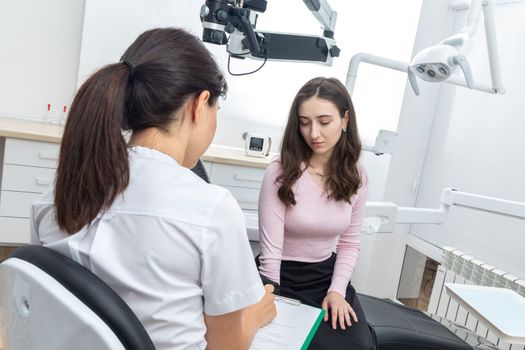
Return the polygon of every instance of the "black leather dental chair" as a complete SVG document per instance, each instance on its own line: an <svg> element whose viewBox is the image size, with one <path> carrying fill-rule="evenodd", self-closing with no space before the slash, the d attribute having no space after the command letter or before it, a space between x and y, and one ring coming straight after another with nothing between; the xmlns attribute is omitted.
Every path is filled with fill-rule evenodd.
<svg viewBox="0 0 525 350"><path fill-rule="evenodd" d="M432 317L422 312L391 301L370 296L359 294L359 299L370 327L375 335L377 350L498 350L496 346L469 330L439 317Z"/></svg>

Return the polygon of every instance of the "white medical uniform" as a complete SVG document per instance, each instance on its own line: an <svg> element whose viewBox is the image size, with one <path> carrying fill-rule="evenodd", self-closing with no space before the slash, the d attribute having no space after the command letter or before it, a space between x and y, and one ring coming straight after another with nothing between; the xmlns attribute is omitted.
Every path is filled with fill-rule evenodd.
<svg viewBox="0 0 525 350"><path fill-rule="evenodd" d="M134 147L129 150L130 170L130 182L128 187L115 201L109 210L99 216L89 225L72 236L60 231L55 221L52 188L33 205L31 223L32 239L69 257L87 267L108 284L124 299L144 325L158 350L177 349L203 349L207 346L204 337L206 330L203 314L219 315L235 311L260 301L265 293L256 268L246 233L242 212L230 192L218 186L207 184L190 170L181 166L172 158L158 151L142 147Z"/></svg>

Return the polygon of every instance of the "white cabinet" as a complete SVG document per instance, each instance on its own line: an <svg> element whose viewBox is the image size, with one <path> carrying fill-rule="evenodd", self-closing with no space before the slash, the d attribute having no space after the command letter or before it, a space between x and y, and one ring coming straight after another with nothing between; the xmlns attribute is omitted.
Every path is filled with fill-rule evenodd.
<svg viewBox="0 0 525 350"><path fill-rule="evenodd" d="M29 217L31 205L48 187L54 180L59 154L59 144L8 138L3 138L2 142L3 150L3 161L1 165L0 217L0 244L22 244L29 243L30 239Z"/></svg>
<svg viewBox="0 0 525 350"><path fill-rule="evenodd" d="M0 245L17 245L29 243L30 235L29 217L31 205L54 181L59 155L60 145L55 143L16 139L8 138L0 138L0 164L1 168L0 195ZM265 169L256 167L232 165L214 162L205 161L204 165L212 183L225 187L230 191L239 204L245 215L248 235L251 240L259 240L258 233L257 214L259 193Z"/></svg>

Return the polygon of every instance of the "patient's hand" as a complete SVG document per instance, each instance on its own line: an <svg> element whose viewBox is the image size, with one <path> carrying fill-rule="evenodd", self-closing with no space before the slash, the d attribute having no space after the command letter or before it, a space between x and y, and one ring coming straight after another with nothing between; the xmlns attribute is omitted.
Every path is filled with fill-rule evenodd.
<svg viewBox="0 0 525 350"><path fill-rule="evenodd" d="M331 316L332 326L335 331L338 322L341 329L346 329L346 325L350 326L352 325L351 318L357 323L358 321L357 317L353 309L343 296L336 292L332 291L328 292L322 303L322 307L326 312L324 319L325 322L329 320L329 311Z"/></svg>

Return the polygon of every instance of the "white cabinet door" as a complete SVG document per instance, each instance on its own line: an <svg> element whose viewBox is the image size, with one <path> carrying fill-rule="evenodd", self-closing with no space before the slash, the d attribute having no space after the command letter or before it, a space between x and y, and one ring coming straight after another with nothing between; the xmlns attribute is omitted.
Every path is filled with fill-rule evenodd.
<svg viewBox="0 0 525 350"><path fill-rule="evenodd" d="M11 217L25 218L29 218L30 211L32 204L37 200L40 195L39 193L13 192L11 191L1 191L0 196L0 216Z"/></svg>
<svg viewBox="0 0 525 350"><path fill-rule="evenodd" d="M61 145L52 143L26 140L7 138L5 143L4 160L4 164L11 164L31 166L37 167L56 168L58 163L60 146Z"/></svg>
<svg viewBox="0 0 525 350"><path fill-rule="evenodd" d="M3 169L2 180L2 190L25 192L42 193L46 191L49 186L53 183L55 175L55 169L47 168L42 168L5 164Z"/></svg>
<svg viewBox="0 0 525 350"><path fill-rule="evenodd" d="M213 171L210 179L212 183L224 186L231 186L260 189L265 170L266 169L230 165L215 163L213 165Z"/></svg>

